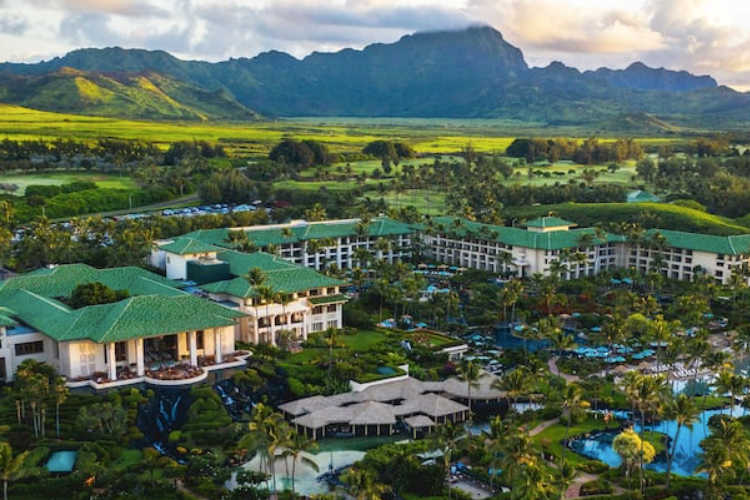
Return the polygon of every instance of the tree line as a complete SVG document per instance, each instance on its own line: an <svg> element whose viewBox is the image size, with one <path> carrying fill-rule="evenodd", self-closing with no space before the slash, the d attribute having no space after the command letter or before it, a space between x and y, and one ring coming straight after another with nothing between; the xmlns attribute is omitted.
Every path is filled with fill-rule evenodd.
<svg viewBox="0 0 750 500"><path fill-rule="evenodd" d="M594 137L579 141L572 139L556 138L552 139L532 138L517 138L506 149L506 155L515 158L522 158L531 163L544 160L554 164L559 160L569 160L579 164L587 165L623 161L627 159L640 159L643 155L643 150L639 143L632 139L621 139L611 142L601 142Z"/></svg>

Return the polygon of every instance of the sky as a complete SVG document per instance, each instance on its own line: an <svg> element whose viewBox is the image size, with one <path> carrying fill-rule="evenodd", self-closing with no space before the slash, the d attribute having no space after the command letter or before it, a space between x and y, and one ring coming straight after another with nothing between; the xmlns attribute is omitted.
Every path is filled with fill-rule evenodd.
<svg viewBox="0 0 750 500"><path fill-rule="evenodd" d="M741 90L750 90L750 0L62 0L0 0L0 60L34 62L63 54L76 48L113 46L166 50L181 58L217 61L233 57L249 57L274 48L301 58L313 51L332 51L347 47L361 48L372 42L393 42L405 34L427 30L458 29L475 24L489 24L502 32L506 40L520 48L531 66L543 66L556 59L579 69L622 68L637 60L653 66L713 75L720 83Z"/></svg>

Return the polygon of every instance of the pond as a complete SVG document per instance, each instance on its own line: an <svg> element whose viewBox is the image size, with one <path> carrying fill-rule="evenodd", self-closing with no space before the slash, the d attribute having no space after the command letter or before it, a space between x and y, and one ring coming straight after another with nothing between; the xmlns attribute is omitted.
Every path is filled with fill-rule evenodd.
<svg viewBox="0 0 750 500"><path fill-rule="evenodd" d="M308 464L298 459L295 474L295 489L298 494L307 495L323 494L329 492L329 484L320 476L332 471L339 472L365 457L366 451L386 443L398 441L402 438L353 438L344 440L340 439L322 440L318 442L320 448L313 453L303 453L304 457L317 465L317 470ZM276 484L277 490L291 489L291 474L287 474L287 464L282 460L276 463L275 468L277 475ZM247 469L256 471L260 470L260 460L257 456L243 466ZM227 487L231 489L236 486L236 474L233 474L232 479L227 483ZM292 460L288 459L288 464L290 473L292 468ZM272 488L270 478L268 488Z"/></svg>
<svg viewBox="0 0 750 500"><path fill-rule="evenodd" d="M676 474L684 476L696 475L695 470L700 461L701 450L700 442L710 434L707 423L711 417L723 413L728 415L729 409L723 410L708 410L701 413L698 422L693 425L692 429L682 428L679 435L672 470ZM611 467L619 467L621 463L620 456L613 450L612 443L617 433L609 431L596 433L588 437L584 437L573 440L570 445L571 449L584 456L602 461ZM646 425L645 429L665 434L673 439L678 425L675 421L663 421L653 425ZM660 456L653 462L645 467L663 473L666 469L666 457ZM747 415L749 411L737 405L731 414L735 417ZM640 425L636 425L635 430L640 431Z"/></svg>

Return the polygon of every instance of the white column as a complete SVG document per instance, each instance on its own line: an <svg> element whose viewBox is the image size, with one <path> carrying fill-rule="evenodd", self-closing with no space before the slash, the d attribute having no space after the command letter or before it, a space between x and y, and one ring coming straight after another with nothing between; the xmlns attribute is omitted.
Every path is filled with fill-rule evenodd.
<svg viewBox="0 0 750 500"><path fill-rule="evenodd" d="M144 340L141 338L136 338L136 352L137 374L138 376L142 376L145 374L144 363Z"/></svg>
<svg viewBox="0 0 750 500"><path fill-rule="evenodd" d="M214 329L214 342L215 356L215 360L217 364L222 362L222 355L221 336L220 329Z"/></svg>
<svg viewBox="0 0 750 500"><path fill-rule="evenodd" d="M111 382L117 380L116 369L115 342L107 343L108 363L108 377Z"/></svg>
<svg viewBox="0 0 750 500"><path fill-rule="evenodd" d="M189 346L190 364L193 366L198 366L197 359L197 336L196 331L192 331L188 333L189 337Z"/></svg>

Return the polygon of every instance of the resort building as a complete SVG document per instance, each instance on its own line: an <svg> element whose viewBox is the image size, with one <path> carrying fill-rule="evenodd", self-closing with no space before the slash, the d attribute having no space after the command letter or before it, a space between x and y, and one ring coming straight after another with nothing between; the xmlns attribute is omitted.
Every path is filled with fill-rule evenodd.
<svg viewBox="0 0 750 500"><path fill-rule="evenodd" d="M339 289L346 282L322 274L316 271L263 252L246 253L219 247L187 237L179 237L174 239L157 242L150 258L150 264L165 271L167 278L185 281L212 299L242 312L244 316L238 322L237 339L246 342L278 345L280 334L288 332L294 341L304 341L310 332L320 332L331 328L338 329L342 327L342 306L348 299ZM249 274L254 270L259 276L259 281L252 283Z"/></svg>
<svg viewBox="0 0 750 500"><path fill-rule="evenodd" d="M279 408L295 427L316 439L328 436L371 436L390 435L400 427L416 437L425 435L438 426L448 423L462 422L468 418L469 411L468 402L496 402L504 397L504 392L491 388L496 376L484 373L470 393L466 383L454 378L439 382L425 382L409 377L403 377L370 383L366 387L346 393L332 396L314 396L293 401L283 404Z"/></svg>
<svg viewBox="0 0 750 500"><path fill-rule="evenodd" d="M623 266L622 253L617 251L624 241L622 236L606 233L599 234L592 228L572 229L575 224L556 217L545 217L528 221L526 229L485 224L458 218L438 217L422 228L422 238L425 254L436 261L453 265L520 277L530 277L536 273L547 275L556 263L563 259L567 260L567 270L562 278L568 279L594 275L602 271ZM575 261L571 258L575 254Z"/></svg>
<svg viewBox="0 0 750 500"><path fill-rule="evenodd" d="M620 268L631 268L642 272L657 271L672 279L691 280L700 273L711 276L719 283L728 284L733 272L745 269L750 261L750 235L718 236L659 229L650 230L635 242L627 240L624 236L588 228L576 229L575 224L556 217L544 217L528 221L526 229L483 224L458 218L437 217L421 229L426 255L439 262L522 277L529 277L537 273L547 275L556 267L562 270L562 279L569 279L595 275L602 271Z"/></svg>
<svg viewBox="0 0 750 500"><path fill-rule="evenodd" d="M170 385L205 378L207 371L242 364L246 353L235 353L235 329L237 322L245 314L178 289L176 283L139 268L129 267L99 270L83 264L71 264L42 269L0 282L0 375L6 382L11 380L19 364L30 358L52 365L72 386L89 385L98 388L148 381ZM99 283L128 296L115 302L74 308L69 305L71 295L78 285Z"/></svg>
<svg viewBox="0 0 750 500"><path fill-rule="evenodd" d="M391 262L410 257L415 229L408 224L385 217L377 217L366 223L356 219L309 222L298 220L283 224L194 231L183 236L208 245L236 249L249 245L253 248L273 254L293 263L318 270L334 264L341 269L353 268L358 262L358 250L365 250L374 258ZM202 247L196 244L192 251L199 253Z"/></svg>

